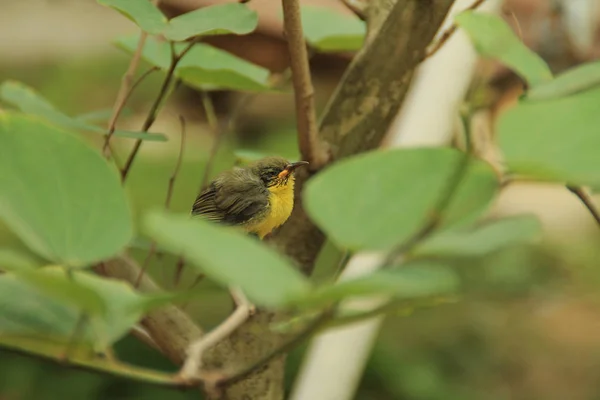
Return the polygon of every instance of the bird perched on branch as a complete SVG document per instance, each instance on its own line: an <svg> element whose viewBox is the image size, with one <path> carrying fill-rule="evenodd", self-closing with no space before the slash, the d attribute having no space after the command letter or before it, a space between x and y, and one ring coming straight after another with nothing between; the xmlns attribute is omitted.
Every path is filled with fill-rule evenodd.
<svg viewBox="0 0 600 400"><path fill-rule="evenodd" d="M297 168L309 164L305 161L291 163L280 157L265 157L243 168L237 167L219 174L197 198L192 208L192 216L201 216L205 219L229 225L241 226L248 233L255 234L261 239L286 222L292 212L294 200L294 173Z"/></svg>

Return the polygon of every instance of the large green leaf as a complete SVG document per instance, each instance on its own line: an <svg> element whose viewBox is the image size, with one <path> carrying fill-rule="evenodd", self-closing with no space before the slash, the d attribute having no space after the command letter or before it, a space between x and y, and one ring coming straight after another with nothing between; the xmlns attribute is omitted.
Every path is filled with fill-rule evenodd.
<svg viewBox="0 0 600 400"><path fill-rule="evenodd" d="M349 51L356 51L362 47L366 33L366 24L358 18L347 16L323 7L307 6L303 6L301 15L304 35L310 45L320 51L326 52Z"/></svg>
<svg viewBox="0 0 600 400"><path fill-rule="evenodd" d="M440 264L429 262L416 262L396 267L377 271L365 276L351 279L330 285L325 285L301 297L295 298L288 304L303 307L318 307L349 298L369 296L389 296L395 299L405 300L443 295L447 295L456 291L459 285L459 280L456 274L449 268Z"/></svg>
<svg viewBox="0 0 600 400"><path fill-rule="evenodd" d="M552 74L549 68L542 58L527 48L506 23L498 16L478 12L466 11L456 16L455 21L468 34L476 49L483 56L497 59L512 69L524 79L533 87L552 79Z"/></svg>
<svg viewBox="0 0 600 400"><path fill-rule="evenodd" d="M597 131L600 124L600 87L568 97L541 102L523 101L503 114L499 120L497 128L500 148L503 152L505 161L512 173L529 178L579 185L597 186L600 182L600 136Z"/></svg>
<svg viewBox="0 0 600 400"><path fill-rule="evenodd" d="M0 271L13 271L30 270L34 269L39 266L39 262L29 255L10 248L0 248Z"/></svg>
<svg viewBox="0 0 600 400"><path fill-rule="evenodd" d="M4 102L13 106L25 113L35 115L43 118L57 125L70 129L74 129L102 134L106 134L106 129L87 123L83 118L72 118L58 110L45 99L31 88L19 82L13 81L5 81L0 86L0 99ZM167 137L163 134L125 131L121 130L116 130L113 134L117 137L155 141L166 141Z"/></svg>
<svg viewBox="0 0 600 400"><path fill-rule="evenodd" d="M258 17L256 12L249 9L246 5L238 3L226 3L201 8L181 15L170 20L169 25L163 34L168 39L174 41L182 41L197 36L204 35L233 34L242 35L250 33L256 29L258 22Z"/></svg>
<svg viewBox="0 0 600 400"><path fill-rule="evenodd" d="M269 71L226 52L205 44L197 44L182 58L174 74L187 84L202 90L218 90L227 89L243 91L264 91L271 90L269 83ZM148 38L141 56L148 62L164 70L169 68L171 57L170 47L168 43ZM130 53L135 51L138 40L136 36L121 37L115 42L117 46ZM180 52L187 46L181 43L175 46L177 52Z"/></svg>
<svg viewBox="0 0 600 400"><path fill-rule="evenodd" d="M597 61L577 66L557 76L551 81L538 85L527 92L526 96L528 100L550 100L568 96L583 91L594 88L600 85L600 62Z"/></svg>
<svg viewBox="0 0 600 400"><path fill-rule="evenodd" d="M309 289L309 282L281 256L255 239L245 235L234 228L221 226L197 218L193 219L187 216L170 214L162 212L153 212L145 217L146 232L159 243L175 252L184 254L185 258L209 277L224 285L239 286L254 304L272 307L282 306L289 298L306 293Z"/></svg>
<svg viewBox="0 0 600 400"><path fill-rule="evenodd" d="M534 215L521 215L490 222L476 227L453 229L441 232L424 241L413 253L417 255L452 256L482 256L505 247L516 244L531 241L539 237L542 228L539 220Z"/></svg>
<svg viewBox="0 0 600 400"><path fill-rule="evenodd" d="M387 249L411 237L427 222L463 159L463 154L450 148L421 148L375 151L341 160L317 175L308 182L304 195L306 209L313 220L337 243L352 250L377 249ZM468 168L452 201L443 216L443 225L448 226L461 222L467 218L474 218L486 208L495 194L498 186L497 178L491 166L481 161L473 160Z"/></svg>
<svg viewBox="0 0 600 400"><path fill-rule="evenodd" d="M168 27L168 21L161 11L148 0L97 0L99 4L115 9L131 20L143 30L151 34L158 34Z"/></svg>
<svg viewBox="0 0 600 400"><path fill-rule="evenodd" d="M132 236L131 214L117 174L108 164L99 153L91 148L81 139L35 118L13 113L0 113L0 216L25 244L42 257L60 264L72 266L83 266L114 255L124 247Z"/></svg>
<svg viewBox="0 0 600 400"><path fill-rule="evenodd" d="M125 335L148 310L167 304L181 296L167 293L157 293L150 295L137 293L129 284L119 280L105 278L83 271L73 271L70 277L62 267L46 267L32 271L21 271L16 274L11 273L0 275L0 344L6 338L23 338L27 344L31 340L39 342L54 341L63 342L72 337L75 326L82 313L87 313L88 321L77 340L80 344L100 350L104 350L110 345Z"/></svg>

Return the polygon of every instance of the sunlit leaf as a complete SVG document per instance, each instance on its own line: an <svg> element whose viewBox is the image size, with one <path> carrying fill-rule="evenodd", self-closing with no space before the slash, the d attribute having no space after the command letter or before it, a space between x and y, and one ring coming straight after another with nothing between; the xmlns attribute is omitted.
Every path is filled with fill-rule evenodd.
<svg viewBox="0 0 600 400"><path fill-rule="evenodd" d="M304 35L309 44L318 50L326 52L343 51L355 51L362 47L366 33L366 24L358 18L344 15L325 7L303 6L301 15Z"/></svg>
<svg viewBox="0 0 600 400"><path fill-rule="evenodd" d="M352 250L371 249L387 249L409 238L426 224L440 199L448 192L448 185L463 159L463 154L456 150L448 148L418 148L374 151L339 161L310 180L306 186L304 194L304 204L311 218L338 244ZM496 193L498 185L497 177L489 164L473 159L442 219L442 228L474 219L485 210Z"/></svg>
<svg viewBox="0 0 600 400"><path fill-rule="evenodd" d="M201 35L232 34L242 35L250 33L255 30L258 22L258 17L256 12L249 9L246 5L238 3L224 3L200 8L190 12L181 15L170 20L169 25L163 34L167 39L175 41L182 41L192 37Z"/></svg>
<svg viewBox="0 0 600 400"><path fill-rule="evenodd" d="M500 147L509 170L516 175L540 180L579 185L597 186L600 182L600 136L597 131L600 124L600 113L597 108L600 103L600 87L563 98L538 102L530 101L521 101L518 105L507 111L500 117L497 127Z"/></svg>
<svg viewBox="0 0 600 400"><path fill-rule="evenodd" d="M456 16L455 21L470 37L477 51L483 56L496 59L512 69L533 87L552 79L552 74L548 66L543 59L526 47L504 20L497 16L478 12L466 11Z"/></svg>
<svg viewBox="0 0 600 400"><path fill-rule="evenodd" d="M290 302L290 305L309 307L316 307L326 305L338 301L354 297L375 296L389 296L395 299L411 299L451 294L458 289L459 283L457 275L447 267L430 262L419 262L377 271L367 275L329 285L324 285L304 296L296 298Z"/></svg>
<svg viewBox="0 0 600 400"><path fill-rule="evenodd" d="M205 44L198 43L182 58L174 74L187 84L202 90L227 89L245 91L262 91L271 90L269 86L269 71L226 52ZM170 44L149 38L141 56L148 62L164 70L169 68L171 57ZM118 39L115 45L132 54L137 47L137 37L131 36ZM179 44L175 46L177 52L181 52L187 45Z"/></svg>
<svg viewBox="0 0 600 400"><path fill-rule="evenodd" d="M48 124L36 118L6 112L0 114L0 217L21 239L30 248L39 255L58 264L73 266L83 266L114 255L124 247L132 236L131 214L118 176L101 155L78 137Z"/></svg>
<svg viewBox="0 0 600 400"><path fill-rule="evenodd" d="M161 11L148 0L97 0L99 4L110 7L118 11L138 25L143 30L151 34L159 34L167 27L168 21Z"/></svg>
<svg viewBox="0 0 600 400"><path fill-rule="evenodd" d="M595 88L600 85L600 62L592 62L577 66L562 73L550 81L539 85L529 90L526 94L527 100L550 100L568 96L577 93L590 89Z"/></svg>
<svg viewBox="0 0 600 400"><path fill-rule="evenodd" d="M239 286L254 304L275 307L285 304L287 299L305 293L309 288L309 282L281 256L255 239L245 235L234 228L220 226L197 218L192 219L187 216L167 214L163 212L153 212L146 216L145 223L147 233L159 243L176 252L180 253L198 269L214 280L224 285Z"/></svg>
<svg viewBox="0 0 600 400"><path fill-rule="evenodd" d="M521 215L493 221L477 227L453 229L438 233L427 240L417 247L413 254L420 255L453 256L481 256L514 244L529 242L539 237L542 228L539 220L534 215Z"/></svg>
<svg viewBox="0 0 600 400"><path fill-rule="evenodd" d="M5 81L0 86L0 99L4 102L13 106L25 113L41 117L55 124L69 129L73 129L104 134L106 133L106 129L86 123L84 119L80 118L72 118L58 110L49 102L31 88L19 82L13 81ZM157 133L148 133L117 130L112 135L119 137L138 139L153 141L166 141L167 139L165 135Z"/></svg>

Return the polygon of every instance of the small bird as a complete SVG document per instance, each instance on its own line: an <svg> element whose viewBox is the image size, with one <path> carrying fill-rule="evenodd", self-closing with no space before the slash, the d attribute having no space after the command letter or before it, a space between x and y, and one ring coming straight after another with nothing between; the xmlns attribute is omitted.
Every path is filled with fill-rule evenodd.
<svg viewBox="0 0 600 400"><path fill-rule="evenodd" d="M248 233L257 235L261 240L275 229L285 223L291 214L294 202L294 173L297 168L309 164L305 161L291 163L281 157L265 157L243 168L237 167L219 174L197 198L191 212L193 216L200 216L208 220L228 225L240 226Z"/></svg>

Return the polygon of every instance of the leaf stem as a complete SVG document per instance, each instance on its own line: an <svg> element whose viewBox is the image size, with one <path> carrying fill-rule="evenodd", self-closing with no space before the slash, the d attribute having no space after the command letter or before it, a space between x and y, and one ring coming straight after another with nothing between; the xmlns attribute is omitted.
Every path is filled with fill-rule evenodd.
<svg viewBox="0 0 600 400"><path fill-rule="evenodd" d="M193 40L188 45L180 54L176 54L175 50L174 43L170 41L171 51L171 62L158 94L153 103L143 124L141 131L147 133L155 121L160 107L167 96L168 90L174 77L174 74L178 64L181 60L192 48L197 41ZM137 139L132 149L121 172L121 179L124 183L138 152L144 140Z"/></svg>
<svg viewBox="0 0 600 400"><path fill-rule="evenodd" d="M105 136L103 151L107 159L114 155L110 145L110 141L116 129L116 123L132 93L143 80L153 72L158 70L158 67L152 67L145 72L132 84L123 84L126 90L124 94L119 93L115 107L112 114L107 133Z"/></svg>
<svg viewBox="0 0 600 400"><path fill-rule="evenodd" d="M567 189L577 196L581 201L587 209L594 219L600 228L600 213L594 204L592 198L587 194L583 188L570 185L566 185Z"/></svg>

